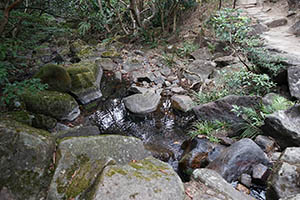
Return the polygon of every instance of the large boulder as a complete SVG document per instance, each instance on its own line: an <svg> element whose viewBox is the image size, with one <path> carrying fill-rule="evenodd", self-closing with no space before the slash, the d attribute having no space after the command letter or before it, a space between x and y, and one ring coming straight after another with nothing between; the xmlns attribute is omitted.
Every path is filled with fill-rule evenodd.
<svg viewBox="0 0 300 200"><path fill-rule="evenodd" d="M292 66L288 68L288 79L289 89L291 96L296 98L299 99L300 99L300 84L299 80L300 74L300 67L298 66Z"/></svg>
<svg viewBox="0 0 300 200"><path fill-rule="evenodd" d="M5 195L11 197L9 199L25 200L23 199L29 200L44 199L46 196L47 190L51 180L50 172L49 170L52 164L52 156L55 149L55 142L53 137L48 132L34 128L12 120L0 120L0 139L1 143L0 148L0 199L6 199Z"/></svg>
<svg viewBox="0 0 300 200"><path fill-rule="evenodd" d="M58 147L57 156L58 163L49 189L48 200L53 200L79 198L94 182L99 174L107 165L115 163L120 164L125 164L133 160L140 160L150 155L150 153L144 149L142 142L137 138L114 135L104 135L102 136L76 137L66 139L61 141Z"/></svg>
<svg viewBox="0 0 300 200"><path fill-rule="evenodd" d="M95 192L88 195L91 200L123 200L127 199L144 200L184 200L184 189L183 184L178 176L171 166L152 157L148 157L140 161L132 162L123 166L114 165L116 166L109 166L105 168L99 179L100 180L93 191Z"/></svg>
<svg viewBox="0 0 300 200"><path fill-rule="evenodd" d="M48 84L48 89L50 90L62 92L68 92L71 88L71 80L70 76L66 70L66 69L60 66L53 64L48 64L44 66L35 74L34 78L40 78L42 83L47 84Z"/></svg>
<svg viewBox="0 0 300 200"><path fill-rule="evenodd" d="M202 60L196 60L190 64L187 68L184 73L184 76L188 79L197 82L202 81L200 82L205 82L205 81L213 72L216 67L216 63L210 61Z"/></svg>
<svg viewBox="0 0 300 200"><path fill-rule="evenodd" d="M260 104L262 102L262 98L257 96L242 96L230 95L216 101L205 104L199 105L193 108L193 110L195 114L199 120L214 121L216 120L229 122L236 123L243 121L242 117L238 117L236 113L232 112L233 107L231 105L235 105L243 107L253 107Z"/></svg>
<svg viewBox="0 0 300 200"><path fill-rule="evenodd" d="M285 111L284 110L278 111L274 113L267 116L265 120L265 125L261 128L264 132L264 134L268 135L274 138L281 148L285 149L284 148L292 146L300 146L300 105L296 105Z"/></svg>
<svg viewBox="0 0 300 200"><path fill-rule="evenodd" d="M184 199L187 200L191 200L195 199L200 200L222 200L226 199L235 200L254 200L254 198L238 191L234 189L232 185L226 182L216 171L209 169L196 169L193 173L192 177L193 177L191 182L185 183L185 187L186 193L189 195Z"/></svg>
<svg viewBox="0 0 300 200"><path fill-rule="evenodd" d="M150 113L156 110L160 102L161 96L158 94L152 91L147 91L147 92L140 94L135 94L124 98L124 103L127 109L133 113L140 114L145 114Z"/></svg>
<svg viewBox="0 0 300 200"><path fill-rule="evenodd" d="M47 115L55 118L59 120L67 120L71 121L78 117L80 114L79 106L73 97L65 93L62 93L54 91L39 91L41 92L33 93L25 92L22 96L23 101L25 102L26 108L28 110L34 113Z"/></svg>
<svg viewBox="0 0 300 200"><path fill-rule="evenodd" d="M251 139L245 138L233 144L222 152L220 156L209 164L207 168L212 169L218 172L225 180L229 182L235 181L242 175L240 174L246 173L251 174L253 167L258 164L261 163L268 166L270 165L269 159L259 146L254 142Z"/></svg>
<svg viewBox="0 0 300 200"><path fill-rule="evenodd" d="M269 178L268 182L267 199L298 199L296 198L287 198L293 195L300 194L300 147L291 147L290 148L286 148L284 152L282 153L273 170L273 174Z"/></svg>
<svg viewBox="0 0 300 200"><path fill-rule="evenodd" d="M96 64L94 61L81 61L83 62L73 64L72 66L67 68L67 70L70 75L72 82L72 86L71 91L82 104L86 104L94 100L99 99L102 95L100 88L100 85L103 73L103 70L101 66Z"/></svg>

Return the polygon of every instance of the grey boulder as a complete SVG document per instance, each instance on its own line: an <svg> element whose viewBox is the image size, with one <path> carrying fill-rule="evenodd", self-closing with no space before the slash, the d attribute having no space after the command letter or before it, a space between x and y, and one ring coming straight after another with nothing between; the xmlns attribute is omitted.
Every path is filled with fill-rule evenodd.
<svg viewBox="0 0 300 200"><path fill-rule="evenodd" d="M12 120L0 120L0 139L1 143L0 148L0 199L4 199L9 196L10 199L27 200L33 200L45 198L50 181L51 181L49 169L52 164L52 156L55 149L55 142L53 137L46 131L34 128Z"/></svg>
<svg viewBox="0 0 300 200"><path fill-rule="evenodd" d="M124 166L114 165L106 167L101 175L100 180L94 189L93 188L94 193L88 195L91 200L123 200L127 199L144 200L184 200L184 189L183 184L178 176L171 166L152 157L148 157L142 160L130 163Z"/></svg>
<svg viewBox="0 0 300 200"><path fill-rule="evenodd" d="M140 160L152 154L145 150L141 141L137 138L114 135L104 135L102 136L76 137L60 141L57 152L57 165L49 190L47 200L53 200L79 198L93 185L97 177L104 168L105 166L116 163L119 164L125 164L133 160Z"/></svg>
<svg viewBox="0 0 300 200"><path fill-rule="evenodd" d="M270 163L268 158L266 155L258 145L250 139L245 138L233 144L222 152L220 156L209 164L206 168L212 169L218 172L226 181L230 182L235 181L244 173L251 173L254 166L261 163L269 167Z"/></svg>
<svg viewBox="0 0 300 200"><path fill-rule="evenodd" d="M270 176L268 182L267 199L278 199L280 198L285 199L297 199L296 197L290 198L291 195L296 195L300 193L300 183L299 179L300 175L299 169L300 169L300 147L291 147L286 149L281 155L274 168L274 172L271 177Z"/></svg>
<svg viewBox="0 0 300 200"><path fill-rule="evenodd" d="M281 110L267 116L265 120L265 124L262 128L264 132L264 134L268 135L274 138L281 148L285 149L284 148L292 146L300 146L300 105L296 105L287 110Z"/></svg>
<svg viewBox="0 0 300 200"><path fill-rule="evenodd" d="M124 103L127 109L133 113L140 114L145 114L150 113L156 110L160 102L161 96L158 94L152 91L149 91L142 94L135 94L124 98Z"/></svg>

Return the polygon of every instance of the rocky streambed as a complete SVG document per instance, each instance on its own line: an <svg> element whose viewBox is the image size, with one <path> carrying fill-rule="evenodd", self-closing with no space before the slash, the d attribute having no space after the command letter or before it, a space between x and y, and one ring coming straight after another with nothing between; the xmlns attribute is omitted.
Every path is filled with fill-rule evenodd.
<svg viewBox="0 0 300 200"><path fill-rule="evenodd" d="M266 116L261 134L252 139L246 138L240 140L238 129L221 127L221 131L213 141L207 134L191 138L189 134L195 121L229 121L233 126L245 121L245 117L233 112L234 106L250 108L260 105L271 105L278 94L268 94L264 97L228 95L217 100L198 105L194 101L193 92L216 86L215 81L221 78L217 72L225 69L234 71L242 67L238 59L221 50L212 55L207 46L201 47L191 53L189 60L175 60L176 67L167 66L164 57L154 51L144 51L133 48L125 49L118 40L106 45L102 44L91 46L80 40L76 40L67 45L57 49L65 64L53 65L51 58L45 59L51 48L45 44L44 50L35 58L45 63L35 76L49 84L49 89L36 94L24 93L19 110L2 114L0 124L0 199L27 199L31 200L40 199L102 199L128 200L133 199L189 200L193 199L236 200L246 199L291 200L299 198L300 134L299 130L300 110L298 104ZM285 60L286 67L283 88L288 87L292 97L297 98L299 62L294 60ZM166 51L172 52L177 47L169 46ZM216 45L223 46L218 41Z"/></svg>

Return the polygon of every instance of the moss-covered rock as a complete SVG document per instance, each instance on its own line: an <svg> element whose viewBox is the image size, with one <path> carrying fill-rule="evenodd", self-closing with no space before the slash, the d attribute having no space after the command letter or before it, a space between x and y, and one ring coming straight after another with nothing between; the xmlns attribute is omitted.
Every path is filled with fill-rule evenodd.
<svg viewBox="0 0 300 200"><path fill-rule="evenodd" d="M59 120L67 120L71 121L78 117L80 113L79 107L77 103L74 98L67 94L54 91L40 91L40 92L33 94L34 93L25 92L22 96L22 98L25 103L27 110L37 114L42 114L50 116L55 118Z"/></svg>
<svg viewBox="0 0 300 200"><path fill-rule="evenodd" d="M51 90L55 91L66 92L70 90L71 86L71 80L70 76L66 70L66 69L60 66L53 64L47 64L40 69L34 77L36 78L40 78L42 83L44 83L48 84L48 89Z"/></svg>
<svg viewBox="0 0 300 200"><path fill-rule="evenodd" d="M105 168L92 192L86 195L85 199L94 200L98 199L105 200L112 200L110 199L119 200L129 199L144 200L164 200L168 199L177 200L183 200L185 195L183 185L179 177L169 164L167 164L152 157L148 157L142 160L133 162L123 166L109 166Z"/></svg>
<svg viewBox="0 0 300 200"><path fill-rule="evenodd" d="M55 143L53 137L48 132L34 128L12 120L0 120L0 139L1 143L0 150L0 189L5 187L9 193L13 195L14 199L21 200L29 200L44 199L46 196L47 190L51 180L49 169L52 164L52 157L55 147Z"/></svg>
<svg viewBox="0 0 300 200"><path fill-rule="evenodd" d="M21 123L37 128L43 129L46 130L50 130L54 128L56 126L57 120L51 117L45 115L39 114L29 113L29 112L25 110L21 110L19 111L15 111L1 114L0 119L1 120L5 119L8 120L14 120Z"/></svg>
<svg viewBox="0 0 300 200"><path fill-rule="evenodd" d="M111 49L112 50L104 51L101 55L101 57L106 58L117 58L121 56L121 54L115 50Z"/></svg>
<svg viewBox="0 0 300 200"><path fill-rule="evenodd" d="M35 114L33 119L32 126L36 128L38 128L46 130L50 130L54 128L55 128L56 124L57 124L57 120L51 117L41 114Z"/></svg>
<svg viewBox="0 0 300 200"><path fill-rule="evenodd" d="M4 113L3 112L0 116L0 120L12 120L25 124L29 126L32 126L34 116L29 113L28 111L21 110L19 111L15 111Z"/></svg>
<svg viewBox="0 0 300 200"><path fill-rule="evenodd" d="M64 139L59 143L57 158L58 162L54 176L51 183L48 195L48 200L53 200L78 198L81 195L92 186L98 174L102 171L104 167L110 164L117 163L122 164L130 162L130 160L138 160L146 157L150 154L144 148L142 142L138 139L131 137L112 135L106 135L102 136L78 137Z"/></svg>
<svg viewBox="0 0 300 200"><path fill-rule="evenodd" d="M71 78L72 82L72 86L71 91L77 98L82 104L86 104L96 99L101 98L102 94L100 90L100 84L103 73L102 67L98 65L93 61L82 61L82 62L74 64L71 66L67 68L67 70Z"/></svg>

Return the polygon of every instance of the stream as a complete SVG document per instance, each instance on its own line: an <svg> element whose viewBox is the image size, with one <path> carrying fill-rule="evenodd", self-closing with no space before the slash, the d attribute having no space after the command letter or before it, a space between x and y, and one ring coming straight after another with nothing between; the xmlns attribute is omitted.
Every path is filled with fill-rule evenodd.
<svg viewBox="0 0 300 200"><path fill-rule="evenodd" d="M190 129L193 121L195 121L195 117L189 113L182 113L172 109L170 98L166 95L162 94L161 102L156 111L146 115L139 115L131 113L126 109L122 99L127 96L132 95L127 92L127 88L131 84L127 82L120 82L115 80L110 77L105 76L101 86L102 86L103 97L97 102L97 106L86 116L86 123L96 125L99 129L101 134L114 134L137 137L143 141L146 149L150 150L153 156L171 165L175 171L179 174L183 181L187 181L186 177L182 174L178 168L178 163L184 153L182 148L182 144L189 139L188 132ZM250 188L252 196L259 200L265 200L265 189L257 186ZM208 152L211 147L211 143L206 139L199 139L197 147L199 151ZM235 186L237 182L233 182L232 185Z"/></svg>

